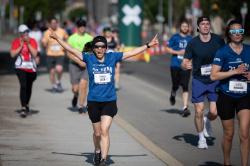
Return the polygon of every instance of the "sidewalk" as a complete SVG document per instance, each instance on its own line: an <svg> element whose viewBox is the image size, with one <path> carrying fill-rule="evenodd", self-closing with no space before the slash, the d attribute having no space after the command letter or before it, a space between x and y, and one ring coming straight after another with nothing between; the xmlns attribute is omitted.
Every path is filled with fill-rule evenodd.
<svg viewBox="0 0 250 166"><path fill-rule="evenodd" d="M48 74L45 65L39 68L37 80L34 82L32 95L30 105L33 114L25 119L19 117L20 104L19 95L19 84L13 68L13 64L0 64L2 66L0 69L0 109L1 113L0 118L0 166L48 166L80 166L78 165L89 166L93 164L94 147L92 137L93 132L91 122L87 115L79 115L77 109L71 107L71 103L72 95L68 72L64 72L62 82L65 91L63 93L51 94L49 90L51 87ZM140 144L113 120L110 132L111 143L107 163L110 165L123 166L128 165L141 166L163 166L165 164L149 151ZM0 51L8 51L10 46L5 42L1 42ZM0 59L7 58L7 53L4 54L0 53ZM118 108L121 110L126 108Z"/></svg>

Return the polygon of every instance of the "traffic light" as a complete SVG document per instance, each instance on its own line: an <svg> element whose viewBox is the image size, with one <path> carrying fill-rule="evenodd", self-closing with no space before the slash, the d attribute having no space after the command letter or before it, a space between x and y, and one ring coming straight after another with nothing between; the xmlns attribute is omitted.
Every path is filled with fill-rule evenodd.
<svg viewBox="0 0 250 166"><path fill-rule="evenodd" d="M18 17L18 8L15 8L14 11L14 18L17 19Z"/></svg>

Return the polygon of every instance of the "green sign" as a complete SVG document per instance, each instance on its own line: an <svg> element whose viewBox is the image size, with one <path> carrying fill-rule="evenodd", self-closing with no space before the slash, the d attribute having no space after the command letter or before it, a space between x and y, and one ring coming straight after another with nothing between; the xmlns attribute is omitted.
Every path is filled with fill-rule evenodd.
<svg viewBox="0 0 250 166"><path fill-rule="evenodd" d="M141 46L141 36L142 18L143 4L143 0L120 0L119 3L119 36L127 48L128 47L134 47Z"/></svg>

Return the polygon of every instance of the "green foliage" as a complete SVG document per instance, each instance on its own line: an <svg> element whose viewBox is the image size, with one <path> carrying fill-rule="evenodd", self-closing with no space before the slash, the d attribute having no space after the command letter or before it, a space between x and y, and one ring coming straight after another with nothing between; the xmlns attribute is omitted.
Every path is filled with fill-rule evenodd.
<svg viewBox="0 0 250 166"><path fill-rule="evenodd" d="M56 13L60 13L65 10L65 4L66 0L53 0L55 1L49 0L14 0L14 6L17 6L20 10L20 6L24 6L25 9L23 19L24 17L24 23L26 24L31 23L35 21L36 12L39 11L43 12L42 13L42 19L47 19L51 17L55 16ZM8 19L9 15L9 5L7 5L6 8L6 16Z"/></svg>
<svg viewBox="0 0 250 166"><path fill-rule="evenodd" d="M70 19L74 21L76 21L78 19L82 18L83 15L87 15L88 13L86 9L84 8L77 8L73 10L71 10L71 12L69 14Z"/></svg>

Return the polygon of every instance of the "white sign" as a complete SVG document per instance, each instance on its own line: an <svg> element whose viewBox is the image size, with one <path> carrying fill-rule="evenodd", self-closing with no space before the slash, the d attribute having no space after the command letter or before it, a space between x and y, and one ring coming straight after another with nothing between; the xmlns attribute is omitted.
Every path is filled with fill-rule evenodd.
<svg viewBox="0 0 250 166"><path fill-rule="evenodd" d="M123 13L124 11L125 16L123 17L122 22L127 26L133 22L136 26L139 26L141 23L141 18L140 20L139 14L140 14L142 10L141 9L138 5L135 5L132 9L130 6L126 5L124 5L124 7L122 9Z"/></svg>

